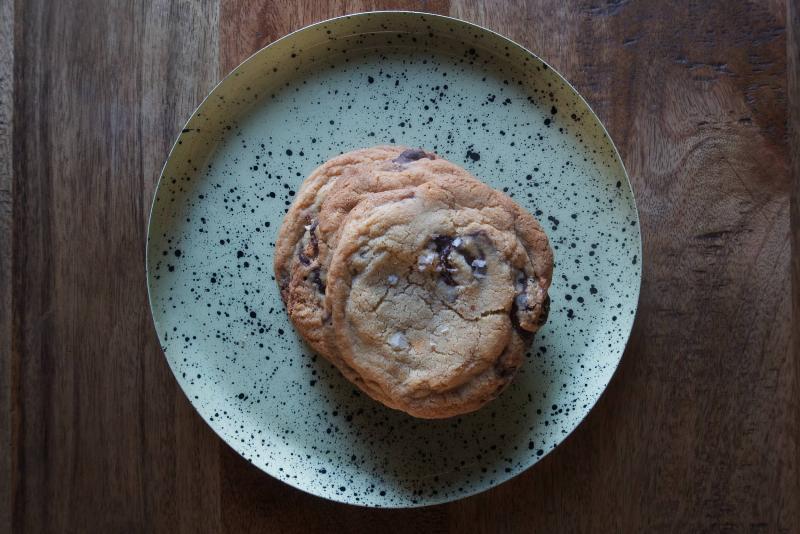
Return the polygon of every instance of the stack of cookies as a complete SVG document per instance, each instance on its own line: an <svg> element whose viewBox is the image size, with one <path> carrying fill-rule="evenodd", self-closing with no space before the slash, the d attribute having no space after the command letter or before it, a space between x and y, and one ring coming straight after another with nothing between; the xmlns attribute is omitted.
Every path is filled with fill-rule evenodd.
<svg viewBox="0 0 800 534"><path fill-rule="evenodd" d="M417 417L442 418L474 411L499 394L518 370L533 335L547 319L553 258L547 237L534 217L504 194L489 187L463 169L424 150L393 146L380 146L347 153L324 163L305 180L283 223L276 245L275 273L290 319L312 348L335 365L344 376L377 401Z"/></svg>

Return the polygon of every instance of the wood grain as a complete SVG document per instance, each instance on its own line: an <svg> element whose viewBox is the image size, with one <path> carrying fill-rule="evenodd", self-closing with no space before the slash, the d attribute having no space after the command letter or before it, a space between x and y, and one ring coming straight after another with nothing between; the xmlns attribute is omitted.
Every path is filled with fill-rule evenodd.
<svg viewBox="0 0 800 534"><path fill-rule="evenodd" d="M19 429L13 448L13 524L16 531L44 532L219 531L214 475L218 472L218 440L194 415L185 398L177 390L152 331L144 282L144 244L147 216L155 182L171 141L187 116L217 80L217 5L212 2L67 2L25 1L16 4L15 19L14 142L13 359L17 370L13 401Z"/></svg>
<svg viewBox="0 0 800 534"><path fill-rule="evenodd" d="M220 76L223 76L256 51L273 41L293 31L315 22L350 13L379 10L396 10L400 9L435 13L447 15L449 2L445 0L392 0L379 2L366 0L335 1L301 0L273 0L260 2L228 1L222 2L220 24Z"/></svg>
<svg viewBox="0 0 800 534"><path fill-rule="evenodd" d="M0 459L0 531L31 532L642 532L793 532L800 523L800 423L797 416L800 379L800 106L798 9L796 0L677 2L611 0L287 1L0 0L0 397L0 450L11 452ZM619 147L635 187L644 237L644 282L634 333L618 373L592 413L558 450L528 472L487 493L452 504L408 511L371 510L335 504L301 493L259 472L220 441L195 413L175 383L158 346L149 316L143 266L147 213L161 165L184 120L219 78L261 46L307 23L350 12L400 8L451 14L502 32L544 57L570 80L598 112Z"/></svg>
<svg viewBox="0 0 800 534"><path fill-rule="evenodd" d="M12 326L11 301L12 292L11 279L11 262L10 245L12 238L12 181L13 91L14 45L13 38L14 16L14 7L11 0L0 0L0 451L10 451L12 446L11 409L11 348ZM10 482L11 462L11 454L0 454L0 531L9 532L11 525L11 486Z"/></svg>
<svg viewBox="0 0 800 534"><path fill-rule="evenodd" d="M787 50L788 98L789 148L791 157L792 183L791 216L792 240L792 282L791 287L793 298L793 332L794 336L793 351L795 365L794 370L794 381L790 402L796 414L800 406L800 329L796 326L800 318L800 0L788 0L787 5ZM794 434L795 466L800 466L800 435L800 431L796 425ZM798 473L795 480L795 495L800 495L800 467L798 467Z"/></svg>

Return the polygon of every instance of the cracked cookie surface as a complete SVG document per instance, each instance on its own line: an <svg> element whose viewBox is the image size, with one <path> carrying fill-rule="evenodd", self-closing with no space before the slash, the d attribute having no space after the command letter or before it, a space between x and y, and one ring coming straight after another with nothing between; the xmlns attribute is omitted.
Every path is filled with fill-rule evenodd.
<svg viewBox="0 0 800 534"><path fill-rule="evenodd" d="M479 182L458 167L459 173L440 172L439 178L413 187L365 195L349 213L329 266L326 303L332 314L334 338L344 373L375 400L418 417L441 418L471 412L492 399L510 382L521 363L531 335L545 322L549 305L547 294L552 272L552 254L546 236L534 218L506 196Z"/></svg>
<svg viewBox="0 0 800 534"><path fill-rule="evenodd" d="M342 367L332 341L333 337L330 310L326 305L325 296L331 255L336 246L344 219L364 194L398 189L457 175L467 182L477 180L458 166L438 158L431 152L399 146L378 146L347 153L332 159L318 168L305 180L284 220L276 244L274 267L282 298L292 321L313 349Z"/></svg>

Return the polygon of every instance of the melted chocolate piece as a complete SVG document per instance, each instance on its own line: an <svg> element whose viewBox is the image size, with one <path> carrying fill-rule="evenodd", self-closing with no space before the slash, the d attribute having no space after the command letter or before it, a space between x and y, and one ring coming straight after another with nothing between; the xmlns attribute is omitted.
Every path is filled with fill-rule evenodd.
<svg viewBox="0 0 800 534"><path fill-rule="evenodd" d="M521 327L519 320L519 311L530 311L535 309L538 304L535 303L531 304L527 296L528 281L528 277L520 273L517 282L517 289L518 293L512 304L511 315L512 324L520 332L530 332ZM536 327L544 325L548 318L550 307L550 295L545 295L544 301L540 304L541 310L536 320Z"/></svg>
<svg viewBox="0 0 800 534"><path fill-rule="evenodd" d="M454 238L448 236L436 235L432 239L437 248L437 252L441 255L444 250L448 250L448 251L452 249L452 245Z"/></svg>
<svg viewBox="0 0 800 534"><path fill-rule="evenodd" d="M319 266L318 268L313 269L311 274L312 282L316 285L319 292L323 294L326 292L326 287L325 283L321 279Z"/></svg>
<svg viewBox="0 0 800 534"><path fill-rule="evenodd" d="M418 160L426 158L431 160L436 159L436 156L421 149L410 149L402 152L398 157L393 160L393 162L401 165L411 163Z"/></svg>
<svg viewBox="0 0 800 534"><path fill-rule="evenodd" d="M453 237L435 235L433 239L439 259L440 264L443 268L440 272L441 277L446 284L452 286L456 286L457 284L453 278L450 270L452 267L449 260L449 256L453 249Z"/></svg>
<svg viewBox="0 0 800 534"><path fill-rule="evenodd" d="M542 304L542 311L539 316L537 323L540 326L544 325L548 318L550 310L550 297L548 294Z"/></svg>
<svg viewBox="0 0 800 534"><path fill-rule="evenodd" d="M435 251L438 255L439 267L437 270L445 283L450 286L457 286L458 282L454 279L452 273L456 270L453 266L450 260L450 256L454 251L458 253L463 257L465 262L469 265L472 271L477 278L482 278L486 275L487 269L485 262L481 265L475 265L476 260L484 261L485 255L482 249L476 246L477 253L477 257L471 253L462 238L457 238L440 235L433 235L432 241L435 247ZM461 241L458 246L454 245L456 238ZM467 236L467 239L476 236Z"/></svg>

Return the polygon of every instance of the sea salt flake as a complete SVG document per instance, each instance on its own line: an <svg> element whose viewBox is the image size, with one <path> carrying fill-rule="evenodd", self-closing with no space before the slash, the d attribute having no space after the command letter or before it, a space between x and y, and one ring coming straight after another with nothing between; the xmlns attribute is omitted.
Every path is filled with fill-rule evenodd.
<svg viewBox="0 0 800 534"><path fill-rule="evenodd" d="M423 272L427 267L432 264L436 256L434 253L431 252L420 255L418 259L418 269Z"/></svg>
<svg viewBox="0 0 800 534"><path fill-rule="evenodd" d="M401 332L396 332L388 337L388 342L391 347L396 350L404 350L409 348L410 346L406 338Z"/></svg>

